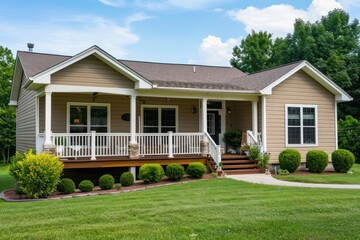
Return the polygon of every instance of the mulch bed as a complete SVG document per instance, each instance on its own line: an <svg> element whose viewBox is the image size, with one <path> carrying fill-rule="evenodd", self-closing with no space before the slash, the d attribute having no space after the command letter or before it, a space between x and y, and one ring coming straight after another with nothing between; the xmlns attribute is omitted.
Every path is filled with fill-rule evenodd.
<svg viewBox="0 0 360 240"><path fill-rule="evenodd" d="M58 192L56 192L49 196L48 199L62 199L75 197L94 196L100 195L115 194L123 192L128 192L141 190L151 188L168 185L197 181L201 180L214 178L215 176L211 174L204 174L203 179L192 179L186 177L179 181L173 182L175 181L169 181L167 177L164 177L161 181L156 183L146 184L141 181L135 181L134 185L128 186L123 186L119 191L115 188L108 190L102 190L97 185L92 192L84 193L77 189L74 193L69 194L65 194ZM18 200L27 200L26 195L20 195L22 196L17 195L15 189L11 189L4 192L5 197L9 200L17 201Z"/></svg>
<svg viewBox="0 0 360 240"><path fill-rule="evenodd" d="M292 175L304 175L313 174L306 170L298 170L293 173L290 174ZM333 171L325 171L319 174L322 174L320 175L335 174L342 174L344 173L340 173Z"/></svg>

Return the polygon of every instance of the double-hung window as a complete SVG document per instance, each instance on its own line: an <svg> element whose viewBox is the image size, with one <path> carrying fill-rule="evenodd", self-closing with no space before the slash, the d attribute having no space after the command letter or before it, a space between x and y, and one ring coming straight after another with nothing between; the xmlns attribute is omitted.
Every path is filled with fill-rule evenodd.
<svg viewBox="0 0 360 240"><path fill-rule="evenodd" d="M286 125L286 146L310 146L317 145L317 106L311 105L285 105Z"/></svg>
<svg viewBox="0 0 360 240"><path fill-rule="evenodd" d="M177 128L177 118L177 107L173 106L144 106L143 109L143 132L146 133L167 133L165 132L171 131L176 132Z"/></svg>
<svg viewBox="0 0 360 240"><path fill-rule="evenodd" d="M99 133L104 133L108 132L109 128L109 119L110 105L108 104L79 103L78 103L68 103L68 133L88 133L92 131L101 132Z"/></svg>

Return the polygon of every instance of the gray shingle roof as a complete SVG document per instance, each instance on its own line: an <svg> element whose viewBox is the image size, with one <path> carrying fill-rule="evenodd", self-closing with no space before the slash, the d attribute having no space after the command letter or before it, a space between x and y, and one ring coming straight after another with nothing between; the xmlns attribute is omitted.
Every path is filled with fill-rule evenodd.
<svg viewBox="0 0 360 240"><path fill-rule="evenodd" d="M285 65L271 69L248 75L235 68L229 67L209 66L186 64L173 64L122 60L119 61L159 87L193 88L206 89L231 90L248 91L257 92L275 81L279 78L287 73L297 66L303 61ZM18 56L23 67L25 73L27 77L31 77L72 57L70 56L56 55L19 51Z"/></svg>

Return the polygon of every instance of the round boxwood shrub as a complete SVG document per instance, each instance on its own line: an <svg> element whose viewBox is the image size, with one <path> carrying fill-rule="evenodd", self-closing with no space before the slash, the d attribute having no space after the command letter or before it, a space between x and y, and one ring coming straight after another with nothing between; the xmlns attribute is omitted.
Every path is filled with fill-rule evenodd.
<svg viewBox="0 0 360 240"><path fill-rule="evenodd" d="M163 178L165 174L163 169L161 165L159 164L145 164L139 168L139 179L143 180L145 184L146 183L149 183L158 182Z"/></svg>
<svg viewBox="0 0 360 240"><path fill-rule="evenodd" d="M335 171L338 172L345 173L349 171L349 170L353 165L355 161L355 158L353 153L348 150L342 149L337 149L339 150L335 150L332 154L332 163Z"/></svg>
<svg viewBox="0 0 360 240"><path fill-rule="evenodd" d="M189 164L186 170L186 173L190 176L188 177L195 178L202 178L202 177L205 173L206 170L205 165L199 162L194 162Z"/></svg>
<svg viewBox="0 0 360 240"><path fill-rule="evenodd" d="M17 181L19 190L26 194L28 198L47 198L51 194L56 191L58 183L59 184L64 164L58 158L53 155L44 153L38 154L34 154L31 150L24 154L23 159L19 159L18 161L13 163L13 165L10 169L11 174Z"/></svg>
<svg viewBox="0 0 360 240"><path fill-rule="evenodd" d="M57 188L58 191L63 193L65 194L69 194L75 192L75 184L73 180L69 178L63 178L58 185Z"/></svg>
<svg viewBox="0 0 360 240"><path fill-rule="evenodd" d="M185 171L183 166L179 164L169 164L166 168L166 176L170 179L168 180L175 181L179 181L184 175Z"/></svg>
<svg viewBox="0 0 360 240"><path fill-rule="evenodd" d="M80 182L78 186L78 188L79 188L81 192L89 192L93 191L94 186L93 182L92 182L89 180L84 180Z"/></svg>
<svg viewBox="0 0 360 240"><path fill-rule="evenodd" d="M329 161L328 158L328 154L325 152L321 150L312 150L308 152L306 156L306 165L309 171L309 172L316 173L320 173L324 171L327 166Z"/></svg>
<svg viewBox="0 0 360 240"><path fill-rule="evenodd" d="M280 154L278 158L279 160L280 168L284 170L288 170L290 174L291 173L295 172L300 165L301 163L301 155L298 150L294 149L284 149Z"/></svg>
<svg viewBox="0 0 360 240"><path fill-rule="evenodd" d="M104 175L99 178L99 185L102 190L105 190L112 189L115 183L115 180L113 176L109 174L106 174Z"/></svg>
<svg viewBox="0 0 360 240"><path fill-rule="evenodd" d="M122 186L129 186L134 184L134 177L132 173L130 172L125 172L121 174L120 178L120 182Z"/></svg>

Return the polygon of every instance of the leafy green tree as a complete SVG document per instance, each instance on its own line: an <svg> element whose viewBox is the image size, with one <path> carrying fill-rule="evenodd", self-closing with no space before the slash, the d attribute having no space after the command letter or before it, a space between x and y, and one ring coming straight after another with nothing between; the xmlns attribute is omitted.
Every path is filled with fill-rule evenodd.
<svg viewBox="0 0 360 240"><path fill-rule="evenodd" d="M10 94L11 86L11 82L15 61L12 54L11 50L5 47L0 46L0 159L8 163L10 155L15 152L15 131L16 125L15 121L16 117L16 110L12 107L8 106Z"/></svg>
<svg viewBox="0 0 360 240"><path fill-rule="evenodd" d="M338 116L342 118L346 115L350 115L360 118L360 46L359 42L360 34L360 28L359 21L356 19L350 22L350 15L343 10L339 9L335 9L314 23L306 22L300 19L295 20L293 33L289 33L285 38L278 38L273 41L271 39L271 34L261 32L257 34L253 32L242 41L240 46L236 46L233 51L234 58L231 59L231 64L239 69L249 73L275 66L301 60L306 60L312 64L350 94L354 98L353 102L340 104Z"/></svg>
<svg viewBox="0 0 360 240"><path fill-rule="evenodd" d="M340 119L338 123L338 134L339 148L342 149L346 149L352 152L355 156L356 162L360 164L360 120L355 119L351 116L346 116L345 119Z"/></svg>
<svg viewBox="0 0 360 240"><path fill-rule="evenodd" d="M271 38L273 34L261 31L257 33L253 30L246 38L242 40L239 46L235 46L233 50L233 57L230 61L231 65L239 69L244 72L248 73L252 73L261 70L265 69L274 65L271 60L272 56L272 50L273 42Z"/></svg>

